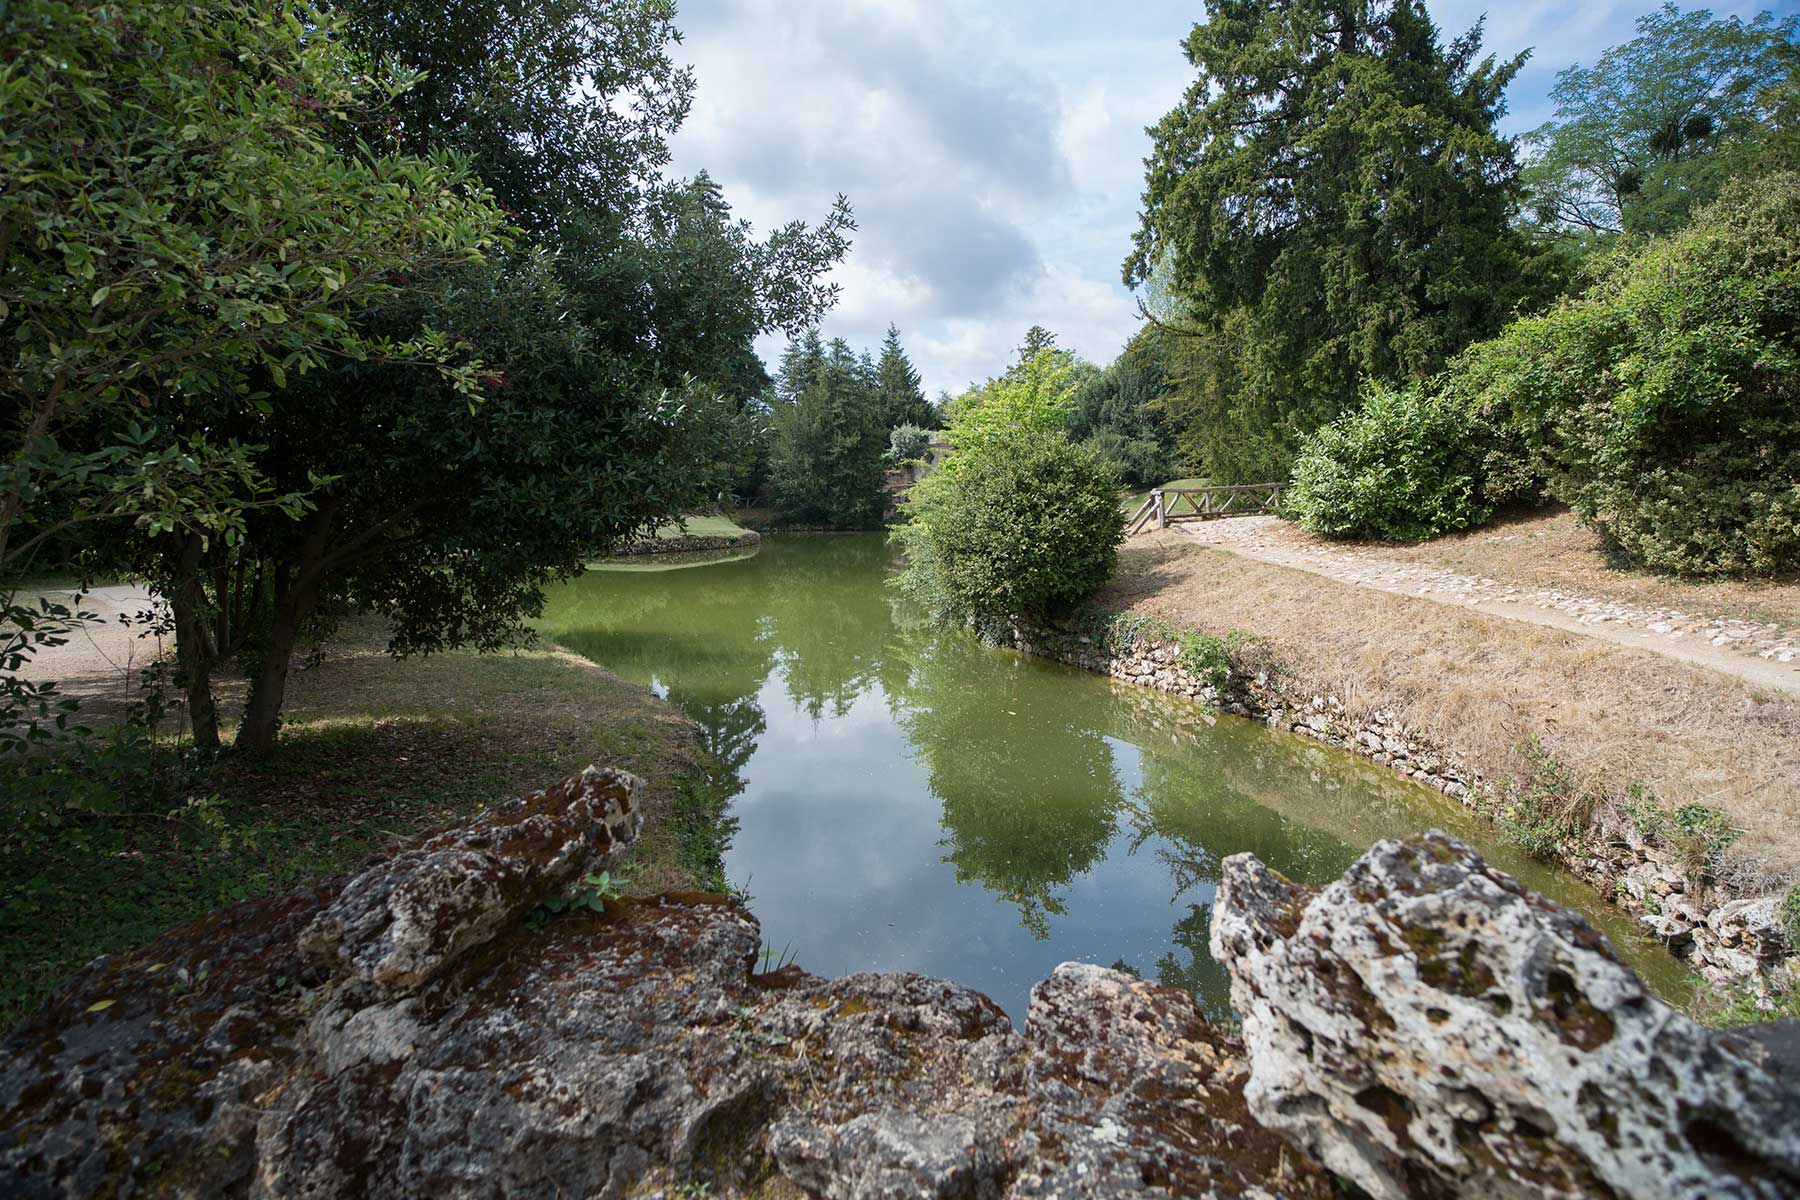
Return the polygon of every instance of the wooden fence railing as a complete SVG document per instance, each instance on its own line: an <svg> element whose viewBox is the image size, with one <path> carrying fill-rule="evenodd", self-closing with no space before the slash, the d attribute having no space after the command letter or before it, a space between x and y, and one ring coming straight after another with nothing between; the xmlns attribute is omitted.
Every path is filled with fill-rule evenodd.
<svg viewBox="0 0 1800 1200"><path fill-rule="evenodd" d="M1154 489L1127 523L1127 533L1134 534L1153 524L1165 529L1172 521L1180 519L1208 519L1220 517L1274 513L1278 512L1285 483L1229 485L1187 489Z"/></svg>

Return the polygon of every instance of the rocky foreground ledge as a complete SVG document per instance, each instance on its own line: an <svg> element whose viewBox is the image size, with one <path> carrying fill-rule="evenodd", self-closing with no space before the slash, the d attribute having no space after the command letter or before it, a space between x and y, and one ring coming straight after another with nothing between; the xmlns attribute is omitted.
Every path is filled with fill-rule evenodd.
<svg viewBox="0 0 1800 1200"><path fill-rule="evenodd" d="M752 1195L772 1197L1341 1196L1328 1171L1375 1196L1784 1196L1800 1194L1800 1075L1780 1025L1733 1036L1700 1028L1650 995L1581 917L1531 895L1444 835L1375 846L1338 884L1296 888L1245 855L1228 860L1215 906L1214 952L1231 970L1244 1041L1207 1026L1188 995L1095 967L1067 963L1034 989L1023 1034L982 994L908 973L823 980L793 968L754 975L760 931L748 912L722 897L683 894L544 915L637 836L639 780L593 767L561 785L500 808L361 873L180 925L144 949L93 964L6 1040L0 1075L0 1193L10 1196L509 1197Z"/></svg>

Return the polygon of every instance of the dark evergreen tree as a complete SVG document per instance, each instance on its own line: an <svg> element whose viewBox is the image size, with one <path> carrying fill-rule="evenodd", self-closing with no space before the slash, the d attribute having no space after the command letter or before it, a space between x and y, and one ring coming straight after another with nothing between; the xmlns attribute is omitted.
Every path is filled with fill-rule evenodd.
<svg viewBox="0 0 1800 1200"><path fill-rule="evenodd" d="M798 338L790 340L780 363L775 389L777 401L792 405L810 384L825 361L825 350L819 331L813 327Z"/></svg>
<svg viewBox="0 0 1800 1200"><path fill-rule="evenodd" d="M1070 438L1078 441L1106 430L1131 438L1161 439L1165 436L1159 413L1152 407L1168 387L1163 364L1157 350L1154 329L1144 331L1127 343L1113 363L1076 389L1067 422Z"/></svg>
<svg viewBox="0 0 1800 1200"><path fill-rule="evenodd" d="M822 353L810 379L791 403L782 405L775 417L771 457L771 493L782 519L802 524L852 528L878 528L887 505L883 485L883 460L888 434L881 423L878 396L858 357L843 340L836 339Z"/></svg>
<svg viewBox="0 0 1800 1200"><path fill-rule="evenodd" d="M1208 18L1187 36L1185 52L1199 73L1182 102L1154 128L1140 230L1123 272L1128 285L1150 284L1167 301L1160 318L1185 330L1178 393L1163 405L1181 428L1184 448L1218 482L1282 476L1305 435L1354 404L1363 379L1400 381L1430 376L1467 342L1495 331L1529 290L1530 253L1511 225L1520 193L1513 144L1496 131L1506 85L1524 63L1523 53L1502 64L1481 55L1481 25L1444 45L1421 0L1208 0Z"/></svg>
<svg viewBox="0 0 1800 1200"><path fill-rule="evenodd" d="M1057 338L1055 334L1044 327L1034 324L1026 333L1023 343L1016 349L1016 361L1020 363L1028 362L1040 352L1047 349L1057 349Z"/></svg>
<svg viewBox="0 0 1800 1200"><path fill-rule="evenodd" d="M901 344L898 329L890 323L884 339L877 369L877 380L883 425L888 429L907 424L929 429L938 427L938 415L933 406L926 400L921 387L921 378Z"/></svg>

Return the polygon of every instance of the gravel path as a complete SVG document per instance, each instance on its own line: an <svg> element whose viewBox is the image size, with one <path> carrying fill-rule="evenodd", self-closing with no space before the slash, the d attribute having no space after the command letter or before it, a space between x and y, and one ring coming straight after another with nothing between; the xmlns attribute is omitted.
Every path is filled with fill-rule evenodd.
<svg viewBox="0 0 1800 1200"><path fill-rule="evenodd" d="M1173 524L1170 529L1188 541L1255 559L1304 570L1341 582L1478 610L1490 615L1558 628L1720 670L1757 685L1800 694L1800 629L1672 609L1642 606L1599 597L1529 587L1396 559L1377 547L1301 545L1283 535L1285 522L1271 515Z"/></svg>

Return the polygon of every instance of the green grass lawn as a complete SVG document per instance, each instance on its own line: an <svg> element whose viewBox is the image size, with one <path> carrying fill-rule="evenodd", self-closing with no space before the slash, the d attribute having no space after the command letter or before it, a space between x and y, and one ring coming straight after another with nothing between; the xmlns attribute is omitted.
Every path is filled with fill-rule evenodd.
<svg viewBox="0 0 1800 1200"><path fill-rule="evenodd" d="M748 530L726 517L714 515L702 515L687 517L685 532L679 524L671 523L655 530L655 537L662 539L684 536L714 536L734 537L744 535Z"/></svg>
<svg viewBox="0 0 1800 1200"><path fill-rule="evenodd" d="M38 845L25 845L10 818L0 839L0 1028L10 1024L63 977L92 958L142 944L176 922L246 898L290 888L307 878L349 870L430 830L461 820L486 804L555 782L591 763L632 770L648 781L645 833L625 870L630 892L723 886L716 864L718 802L693 724L653 694L557 649L489 656L458 652L396 662L381 652L384 631L373 621L355 621L317 668L294 675L278 754L264 764L226 758L184 790L207 805L182 815L179 797L132 816L75 820Z"/></svg>

